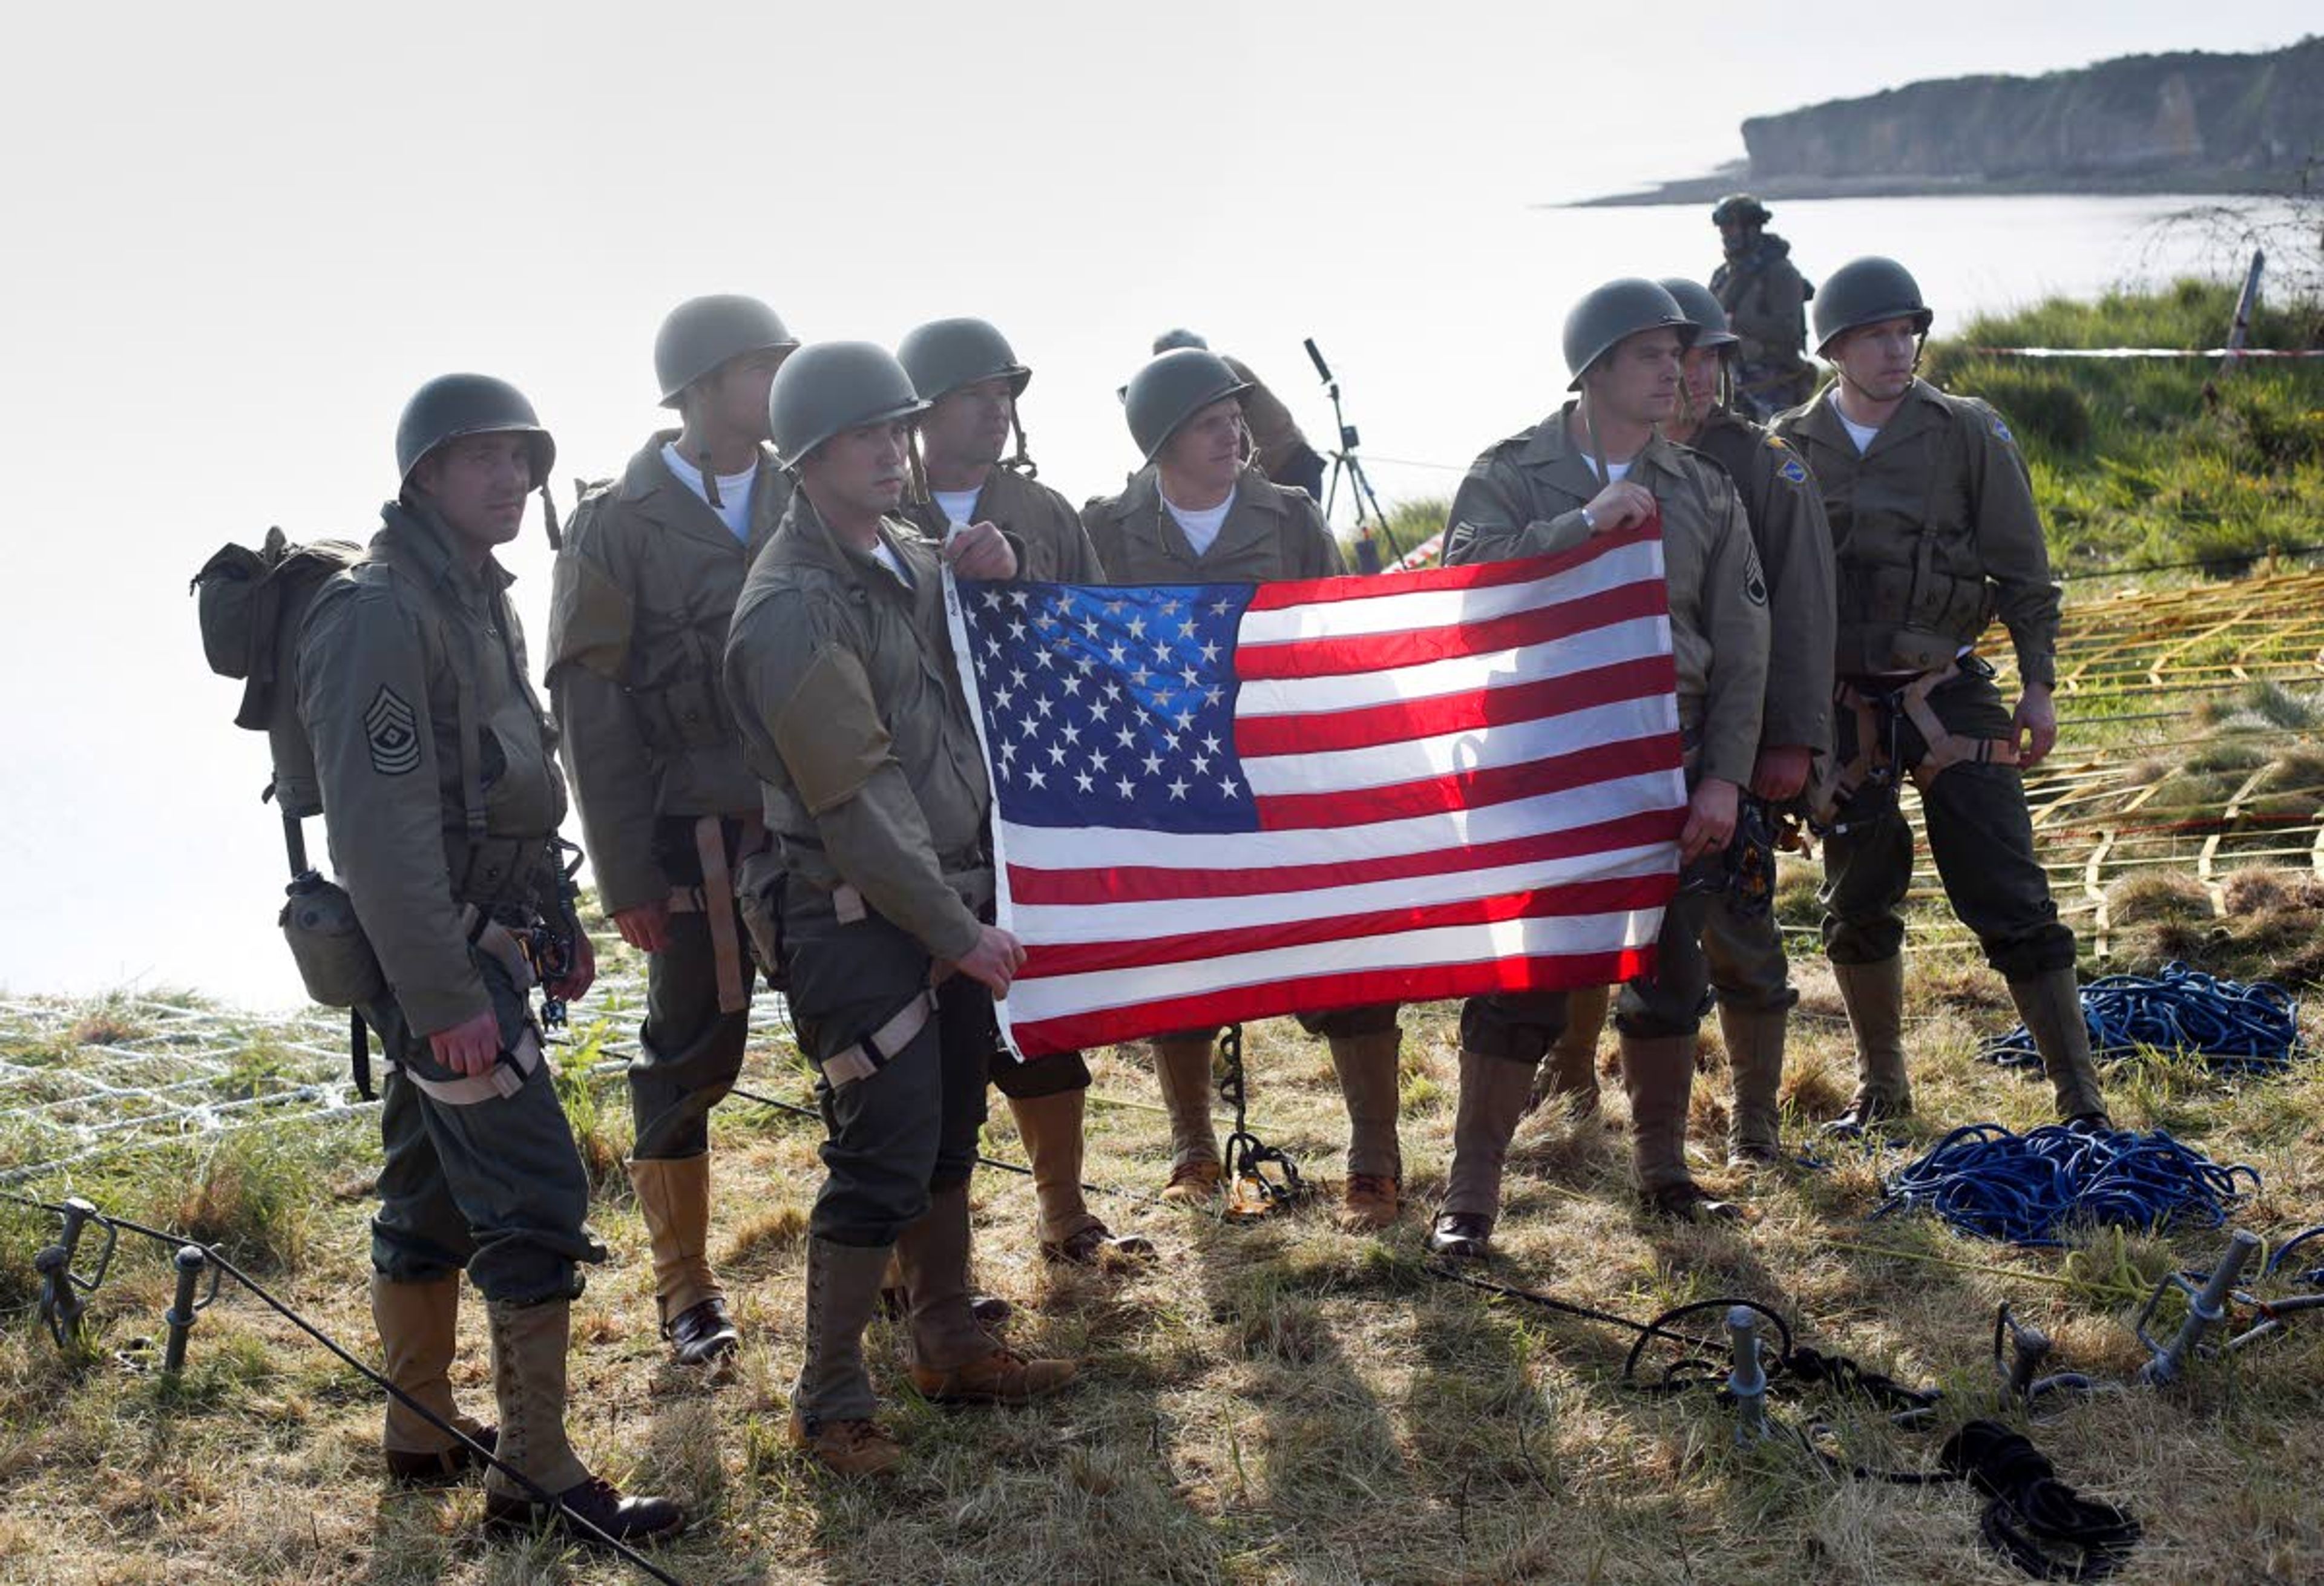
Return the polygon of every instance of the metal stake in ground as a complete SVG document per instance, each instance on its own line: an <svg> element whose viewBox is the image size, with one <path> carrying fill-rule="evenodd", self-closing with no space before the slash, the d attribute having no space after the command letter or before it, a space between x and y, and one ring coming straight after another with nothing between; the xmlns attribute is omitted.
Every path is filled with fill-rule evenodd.
<svg viewBox="0 0 2324 1586"><path fill-rule="evenodd" d="M2255 1235L2241 1229L2231 1233L2228 1247L2200 1292L2177 1272L2167 1276L2157 1286L2136 1321L2137 1334L2153 1356L2139 1371L2138 1381L2150 1386L2166 1385L2176 1379L2187 1359L2196 1351L2207 1332L2225 1319L2238 1276L2261 1242ZM2174 1286L2190 1295L2190 1309L2177 1335L2167 1344L2158 1344L2145 1329L2164 1293Z"/></svg>
<svg viewBox="0 0 2324 1586"><path fill-rule="evenodd" d="M1732 1366L1725 1388L1735 1402L1738 1417L1736 1435L1738 1447L1763 1441L1768 1434L1766 1406L1767 1379L1761 1360L1757 1332L1758 1314L1748 1306L1735 1305L1727 1312L1726 1323L1730 1341Z"/></svg>
<svg viewBox="0 0 2324 1586"><path fill-rule="evenodd" d="M161 1372L164 1381L174 1381L182 1372L191 1331L199 1314L216 1297L221 1273L210 1266L207 1250L199 1245L185 1244L177 1250L172 1261L177 1274L174 1302L164 1316L167 1333ZM197 1301L195 1295L206 1270L210 1276L209 1294Z"/></svg>
<svg viewBox="0 0 2324 1586"><path fill-rule="evenodd" d="M1243 1029L1240 1023L1226 1026L1218 1041L1225 1072L1218 1085L1220 1096L1233 1109L1236 1122L1225 1146L1226 1197L1223 1214L1232 1221L1255 1221L1305 1198L1309 1192L1295 1160L1286 1150L1265 1144L1250 1129L1247 1118L1247 1086L1243 1056Z"/></svg>
<svg viewBox="0 0 2324 1586"><path fill-rule="evenodd" d="M35 1268L42 1285L37 1311L60 1348L67 1348L78 1341L87 1305L86 1296L95 1292L106 1277L117 1244L118 1230L99 1220L106 1230L106 1241L94 1273L83 1277L75 1268L83 1233L90 1221L97 1218L97 1207L85 1199L74 1196L63 1203L60 1213L62 1226L58 1242L41 1250L35 1259Z"/></svg>

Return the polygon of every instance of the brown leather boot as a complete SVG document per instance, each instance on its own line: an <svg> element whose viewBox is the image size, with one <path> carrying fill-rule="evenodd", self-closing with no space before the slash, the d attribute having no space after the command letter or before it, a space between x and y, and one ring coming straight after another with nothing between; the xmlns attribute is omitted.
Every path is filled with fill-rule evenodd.
<svg viewBox="0 0 2324 1586"><path fill-rule="evenodd" d="M709 1221L709 1157L706 1152L689 1157L671 1159L633 1159L627 1165L650 1242L662 1334L671 1343L673 1359L680 1365L699 1366L738 1351L740 1339L706 1254Z"/></svg>
<svg viewBox="0 0 2324 1586"><path fill-rule="evenodd" d="M818 1237L809 1239L804 1356L793 1387L789 1442L837 1473L850 1477L885 1474L902 1459L903 1446L872 1419L877 1404L862 1354L862 1335L878 1301L891 1248L844 1246Z"/></svg>
<svg viewBox="0 0 2324 1586"><path fill-rule="evenodd" d="M996 1343L976 1323L968 1305L972 1234L967 1185L964 1184L933 1192L928 1211L905 1231L896 1246L910 1298L911 1379L932 1401L1020 1404L1060 1388L1076 1373L1072 1361L1024 1359Z"/></svg>
<svg viewBox="0 0 2324 1586"><path fill-rule="evenodd" d="M2061 1120L2111 1127L2091 1051L2075 970L2070 966L2008 983L2012 998L2036 1047L2052 1087Z"/></svg>
<svg viewBox="0 0 2324 1586"><path fill-rule="evenodd" d="M1597 1059L1598 1045L1612 995L1611 987L1580 988L1569 992L1568 1022L1536 1074L1528 1111L1554 1101L1563 1106L1572 1118L1594 1117L1600 1109L1600 1094Z"/></svg>
<svg viewBox="0 0 2324 1586"><path fill-rule="evenodd" d="M1347 1157L1348 1176L1338 1221L1349 1231L1372 1231L1393 1225L1398 1213L1401 1171L1400 1144L1398 1140L1400 1031L1393 1029L1360 1035L1329 1037L1329 1048L1350 1120L1350 1142Z"/></svg>
<svg viewBox="0 0 2324 1586"><path fill-rule="evenodd" d="M1432 1253L1480 1259L1489 1253L1489 1240L1499 1210L1502 1172L1508 1147L1529 1101L1533 1076L1529 1065L1463 1049L1460 1058L1460 1088L1456 1114L1453 1158L1448 1173L1445 1196L1425 1244Z"/></svg>
<svg viewBox="0 0 2324 1586"><path fill-rule="evenodd" d="M576 1513L611 1538L632 1545L655 1541L678 1532L685 1522L678 1504L665 1498L629 1498L586 1470L567 1443L564 1425L571 1302L555 1299L521 1306L499 1302L489 1305L494 1385L500 1416L498 1458L558 1498L556 1504L541 1502L497 1466L487 1476L484 1522L487 1529L506 1530L544 1523L559 1525L575 1541L601 1545L602 1538L570 1517Z"/></svg>
<svg viewBox="0 0 2324 1586"><path fill-rule="evenodd" d="M1139 1236L1116 1237L1087 1205L1082 1183L1085 1151L1085 1090L1078 1088L1049 1095L1007 1099L1029 1161L1039 1213L1041 1253L1051 1261L1079 1265L1146 1261L1155 1258L1153 1242Z"/></svg>
<svg viewBox="0 0 2324 1586"><path fill-rule="evenodd" d="M1180 1036L1157 1037L1150 1042L1157 1083L1169 1120L1173 1156L1171 1175L1161 1198L1179 1203L1205 1204L1217 1197L1222 1172L1217 1138L1212 1117L1212 1037Z"/></svg>
<svg viewBox="0 0 2324 1586"><path fill-rule="evenodd" d="M1719 1015L1731 1076L1732 1093L1727 1159L1730 1166L1772 1164L1781 1158L1779 1093L1788 1019L1787 1010L1747 1008L1721 1001Z"/></svg>
<svg viewBox="0 0 2324 1586"><path fill-rule="evenodd" d="M374 1269L370 1292L373 1314L382 1345L383 1376L425 1408L488 1450L496 1446L496 1430L458 1412L447 1373L456 1352L460 1274L420 1283L394 1282ZM456 1480L483 1462L471 1448L449 1437L399 1399L388 1399L382 1441L385 1464L392 1480L410 1485L441 1485Z"/></svg>
<svg viewBox="0 0 2324 1586"><path fill-rule="evenodd" d="M1909 1117L1913 1109L1902 1032L1904 973L1901 954L1869 964L1831 964L1855 1038L1858 1086L1844 1113L1827 1129L1832 1133L1855 1133L1878 1120Z"/></svg>
<svg viewBox="0 0 2324 1586"><path fill-rule="evenodd" d="M1634 1169L1640 1198L1649 1210L1670 1216L1732 1218L1742 1215L1741 1207L1712 1198L1693 1181L1684 1157L1697 1040L1693 1035L1644 1037L1624 1034L1619 1037L1623 1074L1630 1102Z"/></svg>
<svg viewBox="0 0 2324 1586"><path fill-rule="evenodd" d="M878 1302L878 1314L890 1322L907 1321L911 1306L901 1264L891 1249ZM979 1294L970 1296L971 1312L980 1325L994 1329L1006 1323L1014 1312L1010 1301L998 1296Z"/></svg>

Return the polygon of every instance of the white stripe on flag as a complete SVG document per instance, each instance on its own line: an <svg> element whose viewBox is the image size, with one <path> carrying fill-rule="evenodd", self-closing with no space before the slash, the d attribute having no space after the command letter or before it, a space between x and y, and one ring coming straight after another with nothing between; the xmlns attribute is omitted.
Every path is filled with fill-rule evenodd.
<svg viewBox="0 0 2324 1586"><path fill-rule="evenodd" d="M1541 681L1613 665L1669 655L1672 646L1667 619L1659 616L1626 621L1581 635L1499 651L1455 657L1372 672L1297 678L1244 680L1238 688L1237 718L1333 711L1443 696L1486 687Z"/></svg>
<svg viewBox="0 0 2324 1586"><path fill-rule="evenodd" d="M1597 954L1642 947L1654 941L1663 910L1655 908L1594 915L1533 917L1342 939L1187 962L1017 981L1007 1000L1007 1018L1019 1023L1043 1020L1098 1010L1196 995L1208 991L1329 974L1540 956Z"/></svg>
<svg viewBox="0 0 2324 1586"><path fill-rule="evenodd" d="M1245 778L1255 796L1351 791L1517 766L1556 755L1668 734L1679 726L1674 698L1665 693L1578 710L1554 716L1356 749L1244 758Z"/></svg>
<svg viewBox="0 0 2324 1586"><path fill-rule="evenodd" d="M1325 918L1569 886L1580 883L1671 873L1672 845L1658 844L1515 865L1470 869L1354 885L1279 890L1244 896L1078 904L1017 904L1016 915L1022 935L1045 945L1120 941L1277 924L1288 917Z"/></svg>
<svg viewBox="0 0 2324 1586"><path fill-rule="evenodd" d="M1379 586L1383 592L1360 598L1246 612L1240 622L1240 640L1244 645L1286 643L1311 638L1338 639L1452 627L1570 603L1633 584L1662 578L1660 543L1642 541L1618 548L1559 576L1473 588L1389 593L1390 586Z"/></svg>
<svg viewBox="0 0 2324 1586"><path fill-rule="evenodd" d="M1191 871L1343 863L1525 837L1609 821L1645 810L1682 808L1687 801L1683 775L1675 766L1506 803L1368 825L1253 833L1176 834L1118 827L1053 827L996 822L1010 862L1038 869L1075 870L1131 864Z"/></svg>

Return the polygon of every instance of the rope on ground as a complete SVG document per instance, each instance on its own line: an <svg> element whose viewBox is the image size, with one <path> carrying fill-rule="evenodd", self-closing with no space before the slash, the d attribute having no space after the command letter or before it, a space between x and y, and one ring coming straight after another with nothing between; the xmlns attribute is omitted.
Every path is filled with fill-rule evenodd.
<svg viewBox="0 0 2324 1586"><path fill-rule="evenodd" d="M2138 1522L2115 1505L2083 1498L2058 1478L2053 1465L2024 1435L1996 1421L1981 1420L1967 1423L1947 1441L1940 1455L1941 1467L1964 1479L1992 1499L1979 1517L1983 1539L2024 1573L2035 1579L2083 1581L2106 1578L2121 1568L2144 1534Z"/></svg>
<svg viewBox="0 0 2324 1586"><path fill-rule="evenodd" d="M2155 975L2114 974L2082 986L2080 999L2093 1056L2100 1061L2120 1060L2144 1049L2195 1054L2215 1073L2239 1078L2280 1074L2310 1054L2298 1026L2299 1000L2291 991L2270 982L2244 982L2217 976L2174 960ZM2039 1072L2043 1062L2030 1032L2023 1025L1981 1042L1978 1056L1997 1065Z"/></svg>
<svg viewBox="0 0 2324 1586"><path fill-rule="evenodd" d="M2018 1135L1997 1123L1959 1128L1890 1178L1874 1220L1898 1211L1929 1211L1965 1235L2034 1248L2060 1248L2076 1227L2108 1225L2151 1232L2169 1228L2216 1228L2222 1224L2262 1186L2259 1172L2244 1164L2221 1165L2159 1130L2149 1133L2052 1124Z"/></svg>
<svg viewBox="0 0 2324 1586"><path fill-rule="evenodd" d="M497 1458L495 1452L424 1405L355 1355L310 1320L267 1289L212 1245L86 1207L77 1208L0 1190L0 1200L74 1222L93 1222L115 1236L125 1231L174 1251L198 1250L210 1271L232 1278L261 1303L327 1350L346 1366L466 1448L479 1462L499 1471L521 1486L534 1502L558 1508L566 1523L588 1533L591 1541L611 1552L663 1586L684 1586L683 1582L593 1522L523 1471ZM173 1314L167 1319L174 1325L190 1326L190 1320ZM73 1281L69 1269L64 1280Z"/></svg>

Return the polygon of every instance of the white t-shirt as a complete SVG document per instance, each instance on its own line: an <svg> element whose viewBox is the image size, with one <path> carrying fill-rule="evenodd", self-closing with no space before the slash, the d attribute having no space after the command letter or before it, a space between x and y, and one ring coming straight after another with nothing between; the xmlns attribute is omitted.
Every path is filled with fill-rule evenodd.
<svg viewBox="0 0 2324 1586"><path fill-rule="evenodd" d="M719 502L713 509L739 540L748 541L751 502L757 472L756 465L736 475L717 476ZM673 443L666 443L660 455L671 473L708 505L710 502L703 471L685 456Z"/></svg>
<svg viewBox="0 0 2324 1586"><path fill-rule="evenodd" d="M982 489L973 489L964 492L930 491L933 501L952 524L965 526L972 522L975 505Z"/></svg>
<svg viewBox="0 0 2324 1586"><path fill-rule="evenodd" d="M1200 511L1181 508L1163 496L1163 504L1181 529L1197 556L1205 555L1216 539L1235 502L1236 491L1231 487L1228 495L1217 507Z"/></svg>
<svg viewBox="0 0 2324 1586"><path fill-rule="evenodd" d="M1603 477L1608 484L1622 481L1634 466L1632 461L1606 464L1601 475L1599 461L1585 452L1582 456L1593 477Z"/></svg>
<svg viewBox="0 0 2324 1586"><path fill-rule="evenodd" d="M1836 416L1849 436L1860 456L1866 453L1878 432L1878 427L1865 427L1852 421L1840 404L1838 389L1836 385L1829 398Z"/></svg>
<svg viewBox="0 0 2324 1586"><path fill-rule="evenodd" d="M881 538L875 541L872 550L873 557L894 574L899 580L908 587L912 586L912 578L887 540Z"/></svg>

